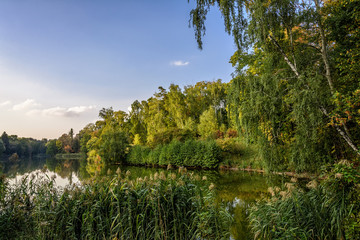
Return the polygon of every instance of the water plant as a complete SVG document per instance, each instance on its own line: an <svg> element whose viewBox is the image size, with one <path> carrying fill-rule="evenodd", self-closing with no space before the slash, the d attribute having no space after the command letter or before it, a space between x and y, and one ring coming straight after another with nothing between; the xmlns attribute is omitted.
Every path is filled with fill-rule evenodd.
<svg viewBox="0 0 360 240"><path fill-rule="evenodd" d="M192 175L186 173L181 175L173 173L165 174L164 172L135 180L130 180L130 172L117 171L116 176L105 178L95 178L82 185L73 185L63 189L55 187L52 179L39 173L39 176L27 176L19 184L6 188L3 200L0 204L0 239L224 239L229 238L229 222L231 218L225 207L214 203L214 192L209 189L209 182L200 180L196 181Z"/></svg>
<svg viewBox="0 0 360 240"><path fill-rule="evenodd" d="M326 172L327 179L319 184L315 181L308 182L307 188L294 187L295 183L288 183L285 185L286 189L274 188L270 188L269 191L272 197L259 202L250 209L250 222L256 239L358 239L360 236L360 226L359 222L360 210L358 204L360 197L360 175L358 170L354 166L347 162L343 162L332 167L330 171Z"/></svg>

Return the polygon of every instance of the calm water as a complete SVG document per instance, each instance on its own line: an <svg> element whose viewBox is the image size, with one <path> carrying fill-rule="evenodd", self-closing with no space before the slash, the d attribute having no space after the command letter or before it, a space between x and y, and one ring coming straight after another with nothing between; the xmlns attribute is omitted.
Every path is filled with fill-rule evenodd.
<svg viewBox="0 0 360 240"><path fill-rule="evenodd" d="M246 218L249 206L267 192L268 187L281 184L281 178L273 176L265 176L260 174L244 172L218 171L203 171L195 170L193 171L201 177L206 176L208 181L214 183L216 187L216 200L219 202L225 202L230 210L234 215L235 222L230 228L232 239L250 239L248 225ZM1 163L0 172L5 173L11 184L16 183L26 174L39 172L45 168L45 173L50 177L55 176L55 181L58 186L64 186L74 183L80 183L90 177L94 171L94 167L87 166L85 159L81 160L58 160L54 158L35 158L31 159L22 159L16 163L8 164ZM139 167L125 166L120 166L122 171L130 170L133 178L148 176L160 171L168 171L164 169ZM106 169L101 169L102 174L114 173L119 166L114 166Z"/></svg>

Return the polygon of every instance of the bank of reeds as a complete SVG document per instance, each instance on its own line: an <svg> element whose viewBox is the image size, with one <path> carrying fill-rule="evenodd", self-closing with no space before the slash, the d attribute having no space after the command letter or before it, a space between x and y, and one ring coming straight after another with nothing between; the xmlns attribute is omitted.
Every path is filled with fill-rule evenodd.
<svg viewBox="0 0 360 240"><path fill-rule="evenodd" d="M256 239L329 239L359 239L360 235L360 209L359 205L360 195L360 176L358 171L351 165L340 164L335 166L331 172L327 172L327 179L319 184L315 181L309 182L306 188L295 187L295 183L287 183L283 189L277 188L270 188L269 191L272 195L270 199L260 201L250 209L250 223Z"/></svg>
<svg viewBox="0 0 360 240"><path fill-rule="evenodd" d="M205 141L188 140L184 142L174 141L165 145L159 145L153 149L143 146L139 146L139 145L132 147L126 161L131 164L144 165L144 164L151 165L167 165L192 167L209 168L218 168L221 158L221 150L214 140Z"/></svg>
<svg viewBox="0 0 360 240"><path fill-rule="evenodd" d="M189 175L178 176L173 173L166 175L162 173L135 180L129 180L130 172L124 173L117 171L117 176L110 178L106 178L78 186L74 186L64 189L54 187L54 181L46 177L33 177L29 176L23 179L21 183L15 186L6 186L5 193L0 204L0 239L229 239L229 222L231 218L225 207L215 206L214 194L204 182L195 183L193 177Z"/></svg>

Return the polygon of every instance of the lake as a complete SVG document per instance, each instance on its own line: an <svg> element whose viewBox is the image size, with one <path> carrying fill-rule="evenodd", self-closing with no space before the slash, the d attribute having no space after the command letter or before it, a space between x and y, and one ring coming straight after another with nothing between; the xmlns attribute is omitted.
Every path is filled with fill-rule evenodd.
<svg viewBox="0 0 360 240"><path fill-rule="evenodd" d="M248 222L246 218L249 206L264 195L266 195L269 187L277 186L281 185L282 178L278 176L268 175L238 171L188 170L202 178L206 177L207 181L215 184L216 198L217 202L225 202L231 213L234 214L234 224L230 227L231 239L248 239L252 237L249 235ZM91 177L93 170L91 166L87 166L86 159L72 159L36 158L31 159L21 159L17 162L5 164L1 163L1 171L6 175L9 180L10 184L16 184L24 175L43 172L50 177L54 177L57 185L63 187L69 184L81 184L81 182ZM100 174L115 174L116 170L120 167L122 171L131 171L131 178L144 177L160 171L177 171L176 169L170 170L156 168L129 166L112 166L105 169L101 169Z"/></svg>

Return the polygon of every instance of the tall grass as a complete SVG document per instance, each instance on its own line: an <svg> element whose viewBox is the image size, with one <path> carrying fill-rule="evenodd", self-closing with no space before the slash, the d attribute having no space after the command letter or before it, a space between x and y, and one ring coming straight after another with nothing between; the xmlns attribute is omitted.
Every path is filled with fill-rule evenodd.
<svg viewBox="0 0 360 240"><path fill-rule="evenodd" d="M359 202L360 198L360 175L358 170L351 165L340 164L336 164L330 172L326 172L328 178L318 185L313 181L308 183L307 188L295 188L293 184L286 183L287 190L280 191L280 189L269 189L272 195L271 199L261 201L251 208L250 213L250 222L256 239L355 239L359 239L360 235L360 226L358 218L360 214Z"/></svg>
<svg viewBox="0 0 360 240"><path fill-rule="evenodd" d="M118 172L117 176L110 178L104 178L94 182L62 189L56 188L52 180L45 177L25 177L20 184L6 189L4 198L0 205L0 239L224 239L229 238L229 222L231 218L225 207L217 206L214 200L214 194L205 183L196 182L191 175L184 175L178 176L173 173L167 176L163 173L157 173L149 177L131 180L127 177L132 173L122 173Z"/></svg>

